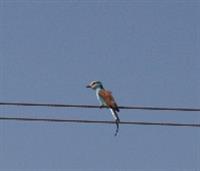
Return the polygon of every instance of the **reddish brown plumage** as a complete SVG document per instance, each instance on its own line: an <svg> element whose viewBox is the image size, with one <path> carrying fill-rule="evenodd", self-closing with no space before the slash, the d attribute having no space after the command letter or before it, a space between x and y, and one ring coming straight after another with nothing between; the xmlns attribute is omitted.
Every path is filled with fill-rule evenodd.
<svg viewBox="0 0 200 171"><path fill-rule="evenodd" d="M99 91L100 98L101 96L104 100L107 106L119 112L119 109L112 95L112 92L108 91L104 89L103 89Z"/></svg>

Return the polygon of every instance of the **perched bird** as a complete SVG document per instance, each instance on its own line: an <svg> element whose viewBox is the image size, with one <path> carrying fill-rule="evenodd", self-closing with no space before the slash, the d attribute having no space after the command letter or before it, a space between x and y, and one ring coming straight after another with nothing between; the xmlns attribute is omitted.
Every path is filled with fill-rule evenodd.
<svg viewBox="0 0 200 171"><path fill-rule="evenodd" d="M104 89L104 88L101 82L99 81L93 81L88 85L85 87L90 88L96 91L96 95L98 100L99 100L101 106L99 107L101 108L105 106L109 108L115 120L117 128L116 129L115 136L116 136L119 130L119 124L120 120L118 116L117 112L119 112L119 109L116 102L115 101L112 95L112 92L109 91Z"/></svg>

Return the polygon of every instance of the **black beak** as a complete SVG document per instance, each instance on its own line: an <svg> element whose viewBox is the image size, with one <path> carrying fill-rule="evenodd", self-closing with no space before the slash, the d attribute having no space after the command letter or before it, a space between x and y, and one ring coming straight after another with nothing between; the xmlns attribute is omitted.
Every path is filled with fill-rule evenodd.
<svg viewBox="0 0 200 171"><path fill-rule="evenodd" d="M86 88L91 88L91 86L89 85L87 85Z"/></svg>

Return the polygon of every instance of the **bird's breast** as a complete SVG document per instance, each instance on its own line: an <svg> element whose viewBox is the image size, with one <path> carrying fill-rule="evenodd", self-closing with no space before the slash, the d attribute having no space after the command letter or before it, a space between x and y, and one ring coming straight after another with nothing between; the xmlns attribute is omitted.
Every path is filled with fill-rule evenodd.
<svg viewBox="0 0 200 171"><path fill-rule="evenodd" d="M96 90L96 94L97 98L102 105L106 105L105 101L103 99L99 94L99 92L102 90L98 89L100 90Z"/></svg>

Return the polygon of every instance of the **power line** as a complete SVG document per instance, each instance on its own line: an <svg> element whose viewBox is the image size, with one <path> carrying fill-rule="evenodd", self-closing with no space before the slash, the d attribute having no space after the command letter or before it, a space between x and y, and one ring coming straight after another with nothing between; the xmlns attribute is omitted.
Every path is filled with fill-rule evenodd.
<svg viewBox="0 0 200 171"><path fill-rule="evenodd" d="M98 124L117 124L113 121L109 121L95 120L80 120L68 119L64 119L46 118L40 118L22 117L0 117L0 120L15 121L19 121L40 122L50 122L67 123L81 123ZM181 123L163 122L153 122L135 121L120 121L119 124L134 125L139 125L156 126L168 126L185 127L199 127L200 129L200 124Z"/></svg>
<svg viewBox="0 0 200 171"><path fill-rule="evenodd" d="M0 105L3 106L24 106L41 107L51 107L74 108L100 108L100 106L94 105L86 105L66 104L60 104L38 103L30 103L12 102L0 102ZM151 110L168 111L181 111L200 112L200 108L188 108L170 107L162 107L142 106L119 106L120 109L127 109L144 110ZM102 108L106 108L108 107L104 107Z"/></svg>

